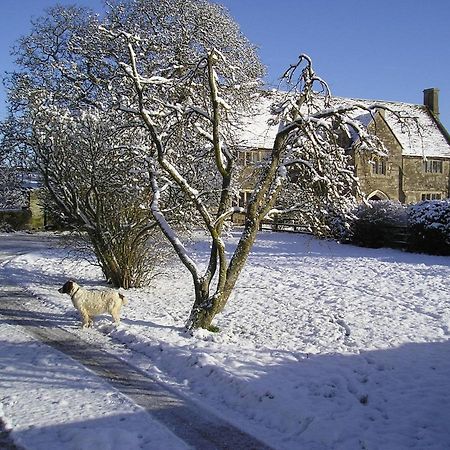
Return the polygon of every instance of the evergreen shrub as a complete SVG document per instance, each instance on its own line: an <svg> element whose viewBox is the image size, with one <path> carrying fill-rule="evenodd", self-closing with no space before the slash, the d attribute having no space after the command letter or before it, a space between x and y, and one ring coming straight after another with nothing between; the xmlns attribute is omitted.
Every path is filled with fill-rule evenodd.
<svg viewBox="0 0 450 450"><path fill-rule="evenodd" d="M442 255L450 255L450 198L443 200L428 200L409 206L407 211L409 227L411 235L410 240L410 250L420 252Z"/></svg>

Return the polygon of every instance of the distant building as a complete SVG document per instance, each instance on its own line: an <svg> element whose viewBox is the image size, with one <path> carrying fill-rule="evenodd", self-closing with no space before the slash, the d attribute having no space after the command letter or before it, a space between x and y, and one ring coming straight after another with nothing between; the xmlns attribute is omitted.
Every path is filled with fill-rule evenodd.
<svg viewBox="0 0 450 450"><path fill-rule="evenodd" d="M376 103L389 109L378 109L374 115L362 110L360 116L355 117L366 126L368 130L376 134L388 149L388 155L384 157L353 152L353 164L363 192L371 200L396 200L402 203L413 203L429 199L441 199L450 197L450 136L439 119L439 89L433 88L424 90L424 105L419 105L396 102L335 98L336 104L346 104L353 103L368 106ZM240 161L243 166L251 165L268 156L278 128L267 124L271 116L269 106L271 102L270 95L261 102L260 113L249 119L243 128ZM241 192L241 207L245 204L251 192L251 182L244 179ZM394 112L414 118L408 126L398 124Z"/></svg>
<svg viewBox="0 0 450 450"><path fill-rule="evenodd" d="M5 198L2 198L3 202L0 202L0 229L31 230L43 229L46 224L46 220L43 203L41 184L38 178L35 174L22 175L22 181L14 184L9 192L3 194Z"/></svg>

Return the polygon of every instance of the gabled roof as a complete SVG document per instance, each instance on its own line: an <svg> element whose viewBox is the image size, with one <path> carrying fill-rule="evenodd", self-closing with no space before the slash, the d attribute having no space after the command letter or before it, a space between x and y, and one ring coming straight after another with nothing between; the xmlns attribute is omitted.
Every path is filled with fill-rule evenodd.
<svg viewBox="0 0 450 450"><path fill-rule="evenodd" d="M385 112L384 117L387 124L402 147L404 156L416 156L428 158L433 157L443 157L450 158L450 144L445 135L441 130L437 121L426 106L399 102L375 101L360 99L337 99L338 101L351 102L367 106L375 104L389 108ZM370 114L364 113L361 121L367 126L373 119ZM393 112L395 112L408 119L400 123Z"/></svg>
<svg viewBox="0 0 450 450"><path fill-rule="evenodd" d="M384 115L385 120L402 147L404 156L415 156L428 158L433 157L441 157L450 158L450 144L444 128L433 116L425 106L398 102L379 101L363 99L355 99L334 97L332 102L335 106L355 104L364 106L379 105L388 108ZM274 117L271 112L271 105L281 93L272 91L264 94L259 98L253 116L242 118L237 145L251 148L271 148L278 130L278 125L269 125L269 120ZM367 127L374 118L365 109L356 110L354 117ZM399 123L394 113L397 113L404 117L411 118Z"/></svg>

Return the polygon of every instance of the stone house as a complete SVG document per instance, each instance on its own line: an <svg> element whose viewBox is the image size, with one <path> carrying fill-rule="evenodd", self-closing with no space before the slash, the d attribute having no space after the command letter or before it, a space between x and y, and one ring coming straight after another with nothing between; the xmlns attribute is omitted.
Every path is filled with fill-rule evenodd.
<svg viewBox="0 0 450 450"><path fill-rule="evenodd" d="M369 199L377 200L386 199L397 200L403 203L414 203L424 200L449 198L450 170L450 136L439 120L438 89L433 88L424 90L424 105L417 105L389 102L378 102L394 111L413 117L415 121L406 126L399 125L391 112L380 109L369 121L367 128L381 139L388 150L388 155L384 157L368 157L360 154L354 155L354 166L363 191Z"/></svg>
<svg viewBox="0 0 450 450"><path fill-rule="evenodd" d="M352 153L352 161L362 189L369 200L395 200L406 204L428 199L441 199L450 197L450 136L439 120L439 90L434 88L424 90L424 104L420 105L394 102L339 98L335 99L336 104L345 104L354 103L366 106L376 104L389 109L379 109L372 115L363 110L355 118L365 125L368 130L376 134L385 146L388 152L386 157L378 157L361 153ZM239 160L241 167L250 167L268 155L276 134L276 128L266 125L270 118L269 107L271 102L269 94L261 103L260 114L256 114L244 122L241 133L241 149ZM244 169L240 199L240 206L244 206L251 191L252 185L250 171ZM395 113L408 117L403 124L398 123Z"/></svg>

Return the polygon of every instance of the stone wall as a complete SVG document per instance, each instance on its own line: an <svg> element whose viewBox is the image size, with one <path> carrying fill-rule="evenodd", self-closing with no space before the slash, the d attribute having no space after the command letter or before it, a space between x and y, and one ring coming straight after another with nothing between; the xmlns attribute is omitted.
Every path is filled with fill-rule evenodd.
<svg viewBox="0 0 450 450"><path fill-rule="evenodd" d="M426 173L424 169L424 160L420 157L404 157L403 162L404 179L403 184L403 188L406 198L404 203L414 203L422 200L422 194L431 193L440 193L443 199L449 197L450 167L450 161L441 158L442 162L442 173ZM432 158L436 159L440 158Z"/></svg>
<svg viewBox="0 0 450 450"><path fill-rule="evenodd" d="M40 195L41 191L37 189L30 191L29 196L29 208L31 212L31 218L28 226L32 229L43 229L45 226L45 217L44 208L42 204L41 196Z"/></svg>
<svg viewBox="0 0 450 450"><path fill-rule="evenodd" d="M356 174L360 180L360 184L363 192L368 195L376 191L380 191L385 194L388 198L403 201L404 197L402 189L402 149L399 143L384 120L383 114L379 112L376 114L374 122L369 125L369 131L375 133L383 143L389 151L387 158L384 158L386 162L386 174L373 174L373 165L370 161L376 158L372 155L365 153L355 155L355 162Z"/></svg>

